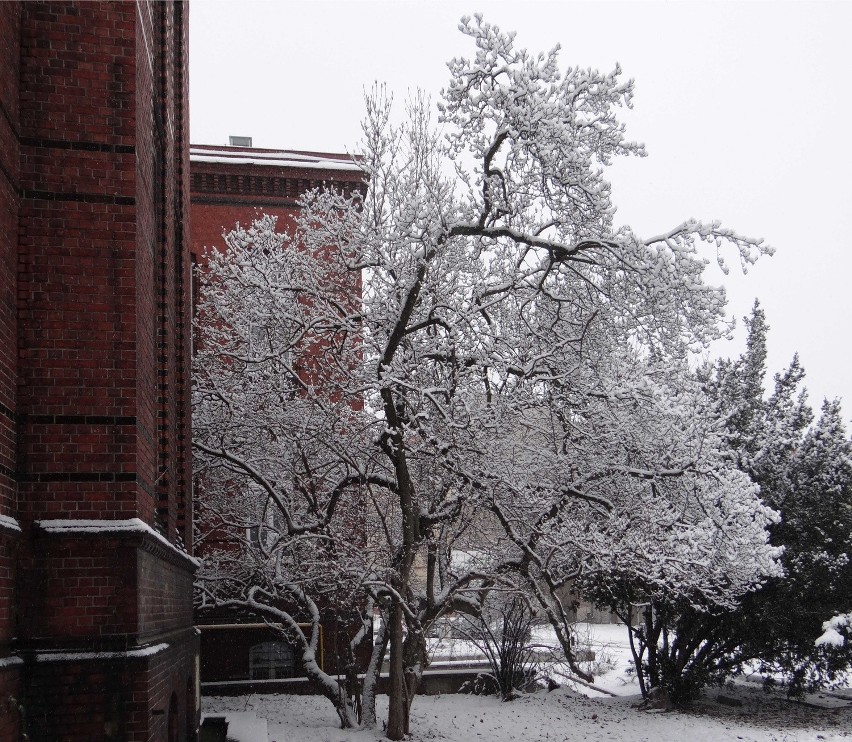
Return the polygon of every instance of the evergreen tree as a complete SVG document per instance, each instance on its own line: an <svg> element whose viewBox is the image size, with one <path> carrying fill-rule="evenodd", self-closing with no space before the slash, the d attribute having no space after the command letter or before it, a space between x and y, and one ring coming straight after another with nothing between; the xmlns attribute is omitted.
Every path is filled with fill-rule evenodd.
<svg viewBox="0 0 852 742"><path fill-rule="evenodd" d="M813 418L813 414L807 402L807 393L803 388L798 391L804 380L805 373L796 354L783 374L776 374L774 378L775 387L773 393L762 405L762 418L758 433L759 443L749 466L743 468L761 488L761 494L764 501L776 509L781 507L785 493L790 488L788 479L792 459L800 444L804 433Z"/></svg>
<svg viewBox="0 0 852 742"><path fill-rule="evenodd" d="M667 671L663 679L673 699L683 701L693 697L703 683L719 681L754 662L769 676L782 676L793 694L831 682L839 672L852 666L852 645L817 641L827 618L849 610L852 600L852 448L843 425L839 402L825 402L819 420L808 430L813 418L802 384L806 375L796 355L787 369L774 377L774 390L764 399L768 324L757 301L750 317L744 319L749 333L745 353L735 360L722 360L703 375L706 390L725 429L731 460L760 487L762 500L780 513L779 522L771 528L771 544L784 547L785 577L770 579L763 587L744 596L736 609L712 614L692 606L654 606L657 633L669 635L657 651L657 665ZM684 648L697 648L686 658Z"/></svg>
<svg viewBox="0 0 852 742"><path fill-rule="evenodd" d="M639 585L626 585L618 596L597 595L626 617L632 628L639 681L664 688L673 704L687 703L707 684L720 681L749 667L757 666L770 678L783 678L791 695L829 683L852 665L852 642L844 640L852 597L852 445L844 429L839 401L825 402L819 419L809 430L813 417L803 385L805 373L796 355L785 372L775 375L773 393L764 397L768 325L758 302L745 322L748 329L746 351L736 360L721 360L700 374L710 406L722 427L729 459L758 485L763 502L778 512L778 522L770 528L772 546L783 547L784 577L770 578L762 587L744 595L736 607L723 609L650 595ZM833 615L836 626L827 640L823 634ZM638 616L629 608L637 602L646 606Z"/></svg>
<svg viewBox="0 0 852 742"><path fill-rule="evenodd" d="M776 645L783 650L776 659L776 665L787 674L796 687L833 680L837 672L852 664L852 646L815 646L825 620L849 608L852 603L852 458L852 447L843 425L839 401L824 402L820 418L807 433L790 463L787 488L781 504L783 520L775 529L773 540L785 546L784 562L788 577L775 590L779 599L773 627Z"/></svg>
<svg viewBox="0 0 852 742"><path fill-rule="evenodd" d="M768 329L764 312L756 300L750 317L743 318L748 330L746 352L735 361L720 361L717 367L716 398L722 410L730 447L740 468L748 473L752 473L754 458L760 450L764 437L763 433L766 410L763 400L763 389L767 352L766 341Z"/></svg>
<svg viewBox="0 0 852 742"><path fill-rule="evenodd" d="M848 554L852 553L852 484L849 443L842 422L839 402L824 402L821 419L808 431L813 416L802 384L806 375L796 355L784 373L775 375L773 394L763 400L763 375L765 371L767 325L763 311L756 302L751 319L745 320L750 332L746 352L737 361L718 364L715 388L735 461L760 487L763 501L780 512L782 520L771 529L772 545L783 546L786 578L770 580L762 589L745 597L739 609L720 620L736 646L737 663L758 659L765 672L783 676L792 694L833 681L837 672L852 665L852 648L815 645L825 620L851 605L852 571Z"/></svg>

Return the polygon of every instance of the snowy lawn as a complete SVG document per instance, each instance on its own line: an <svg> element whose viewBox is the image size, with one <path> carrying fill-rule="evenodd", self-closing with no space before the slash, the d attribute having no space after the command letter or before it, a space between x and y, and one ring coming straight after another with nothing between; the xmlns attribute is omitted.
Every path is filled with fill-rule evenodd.
<svg viewBox="0 0 852 742"><path fill-rule="evenodd" d="M594 651L597 658L587 667L595 673L595 685L620 697L614 698L580 686L538 692L504 704L495 698L464 695L417 696L412 709L412 742L538 741L563 742L655 742L659 741L696 742L734 741L757 742L797 742L846 739L852 742L852 693L846 702L828 697L813 699L836 708L815 708L787 701L782 694L767 695L754 683L740 682L723 690L711 687L690 712L648 712L637 709L641 700L635 678L624 671L631 666L627 635L624 626L577 624L579 645ZM237 742L267 742L262 736L251 732L251 715L268 720L268 742L367 742L384 739L381 729L373 731L339 730L332 705L322 697L268 694L236 697L202 697L202 712L213 715L240 712L234 720ZM457 641L439 648L433 643L433 661L469 655L473 648ZM553 643L548 628L542 627L533 640L546 645ZM377 698L378 719L387 718L387 697ZM716 701L720 693L742 702L742 706L727 706Z"/></svg>
<svg viewBox="0 0 852 742"><path fill-rule="evenodd" d="M542 691L505 704L492 697L454 695L416 697L412 711L412 742L442 741L447 742L499 741L602 742L658 742L664 740L688 742L744 741L749 742L793 742L852 739L852 709L816 709L766 697L760 690L739 686L735 694L746 702L742 708L732 708L709 701L698 704L693 712L651 713L637 710L638 697L587 699L565 688L550 692ZM334 711L326 700L313 696L254 695L249 697L203 698L204 713L251 712L269 721L269 742L364 742L383 739L382 730L358 731L336 729ZM379 718L386 714L386 697L379 697ZM246 737L239 742L267 742Z"/></svg>

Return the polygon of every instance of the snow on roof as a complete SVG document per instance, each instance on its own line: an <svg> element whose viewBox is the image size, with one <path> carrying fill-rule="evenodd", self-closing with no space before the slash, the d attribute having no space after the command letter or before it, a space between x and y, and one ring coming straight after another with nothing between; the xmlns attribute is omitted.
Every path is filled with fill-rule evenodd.
<svg viewBox="0 0 852 742"><path fill-rule="evenodd" d="M94 660L139 658L152 656L169 648L169 643L161 643L136 649L117 651L84 651L74 652L40 651L35 653L36 662L48 662Z"/></svg>
<svg viewBox="0 0 852 742"><path fill-rule="evenodd" d="M11 656L0 658L0 668L5 668L17 665L23 664L23 659L15 655L11 655Z"/></svg>
<svg viewBox="0 0 852 742"><path fill-rule="evenodd" d="M339 155L300 152L238 149L209 149L198 146L190 146L190 161L195 162L242 165L255 165L271 167L289 167L296 168L360 172L364 169L351 157Z"/></svg>
<svg viewBox="0 0 852 742"><path fill-rule="evenodd" d="M138 518L132 518L123 520L107 519L50 519L35 521L36 526L49 533L123 533L130 532L145 533L153 537L176 554L198 566L200 562L180 548L168 541L165 537Z"/></svg>

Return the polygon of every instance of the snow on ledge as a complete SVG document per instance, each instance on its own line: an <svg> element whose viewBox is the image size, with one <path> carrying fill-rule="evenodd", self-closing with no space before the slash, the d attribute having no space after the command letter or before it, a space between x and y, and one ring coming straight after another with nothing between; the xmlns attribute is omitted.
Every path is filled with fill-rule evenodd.
<svg viewBox="0 0 852 742"><path fill-rule="evenodd" d="M160 643L155 645L130 650L116 651L83 651L77 652L45 651L35 652L35 660L42 663L49 662L76 661L141 658L153 656L169 648L169 643Z"/></svg>
<svg viewBox="0 0 852 742"><path fill-rule="evenodd" d="M5 528L17 532L21 532L20 526L16 519L9 516L4 515L0 515L0 528Z"/></svg>
<svg viewBox="0 0 852 742"><path fill-rule="evenodd" d="M6 657L0 658L0 669L2 669L23 664L23 659L17 656L13 655Z"/></svg>
<svg viewBox="0 0 852 742"><path fill-rule="evenodd" d="M154 538L164 546L182 558L187 560L198 567L201 562L173 544L160 533L138 518L121 520L107 519L48 519L35 521L35 525L48 533L69 534L77 533L98 534L123 533L144 533Z"/></svg>

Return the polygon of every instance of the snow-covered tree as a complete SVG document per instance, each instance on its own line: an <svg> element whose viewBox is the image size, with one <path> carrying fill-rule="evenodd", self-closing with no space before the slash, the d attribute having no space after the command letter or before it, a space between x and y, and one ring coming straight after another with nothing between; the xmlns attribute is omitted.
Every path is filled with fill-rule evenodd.
<svg viewBox="0 0 852 742"><path fill-rule="evenodd" d="M281 614L287 600L308 611L322 580L297 570L307 551L332 559L339 593L360 589L385 612L390 659L388 737L400 740L408 731L409 708L424 661L424 630L449 610L477 613L492 586L522 574L554 626L565 626L553 588L579 565L605 573L617 568L618 554L601 540L618 535L628 567L685 594L729 602L775 568L762 531L769 516L750 487L715 457L715 443L693 417L689 391L661 381L692 350L723 333L724 291L702 283L705 244L719 252L726 242L745 264L769 249L718 224L689 220L648 239L613 225L614 206L603 169L618 155L644 155L642 146L626 139L615 112L632 101L633 82L589 69L557 67L557 49L537 56L515 47L514 37L478 18L462 20L461 31L476 44L474 57L453 59L436 128L424 98L411 100L399 125L380 90L368 98L360 157L370 185L366 196L320 191L304 197L297 230L285 239L268 219L231 234L225 254L211 261L202 306L196 401L196 447L205 466L251 483L272 516L262 587L246 582L240 604L268 602L273 621L292 626L296 614ZM748 544L755 548L726 590L720 565ZM458 566L451 559L453 547L475 537L483 557ZM332 697L341 691L310 668ZM354 723L348 709L337 705L343 724ZM571 662L571 635L559 635ZM643 532L661 548L641 547ZM305 636L303 657L310 663L312 646Z"/></svg>
<svg viewBox="0 0 852 742"><path fill-rule="evenodd" d="M608 504L603 510L596 504L551 514L550 531L540 542L549 545L542 561L552 575L562 556L566 561L561 573L580 587L588 597L615 610L632 630L637 673L643 693L665 686L675 702L686 700L680 690L695 683L693 668L702 666L704 654L695 654L702 646L675 645L668 641L674 634L674 621L688 612L711 617L737 606L743 597L773 575L780 575L778 550L770 545L767 529L778 515L760 502L755 485L726 458L723 434L697 381L683 365L669 364L666 368L643 363L629 372L630 364L622 361L618 392L606 396L604 405L573 421L581 436L575 434L573 462L574 485ZM669 659L670 649L679 656Z"/></svg>
<svg viewBox="0 0 852 742"><path fill-rule="evenodd" d="M764 499L775 507L779 506L788 484L784 481L792 459L813 416L807 401L806 391L801 388L805 374L796 355L783 373L775 375L773 392L765 399L765 387L768 325L764 311L756 300L750 317L743 318L747 331L746 351L736 360L719 360L712 369L705 369L705 385L717 408L716 414L724 423L729 454L738 467L760 485Z"/></svg>
<svg viewBox="0 0 852 742"><path fill-rule="evenodd" d="M274 625L297 647L303 670L335 704L344 726L357 724L351 692L322 670L318 662L321 616L338 615L354 629L351 650L370 632L372 606L363 582L371 566L365 547L363 488L371 482L372 472L359 457L367 433L357 379L362 367L355 348L332 347L338 336L327 327L342 328L360 313L357 276L352 287L337 285L343 276L320 256L288 248L272 217L263 217L246 228L238 227L225 236L224 248L209 252L197 316L197 348L194 360L194 443L199 480L198 551L205 557L198 581L201 606L247 609Z"/></svg>
<svg viewBox="0 0 852 742"><path fill-rule="evenodd" d="M849 641L850 635L852 635L852 612L843 614L839 614L824 622L823 627L823 632L817 639L815 643L818 647L826 645L836 647L844 647Z"/></svg>
<svg viewBox="0 0 852 742"><path fill-rule="evenodd" d="M761 499L780 514L770 529L770 545L783 549L784 575L772 575L760 589L746 592L736 604L708 606L700 602L651 600L640 613L643 625L637 634L641 680L643 660L653 683L656 675L676 703L690 699L703 684L724 679L749 665L760 667L771 677L783 676L791 693L828 682L849 664L849 654L829 642L814 646L824 619L847 607L849 575L846 559L848 538L852 525L843 513L848 513L848 494L843 495L843 462L849 455L837 404L825 407L822 420L806 434L812 416L804 390L799 390L805 375L796 356L784 372L775 376L772 394L764 396L768 325L763 311L757 303L746 323L748 334L746 351L738 359L720 361L700 374L712 406L704 415L706 421L717 419L722 439L721 454L760 487ZM636 592L626 589L622 603L636 602ZM811 481L818 471L819 485Z"/></svg>

